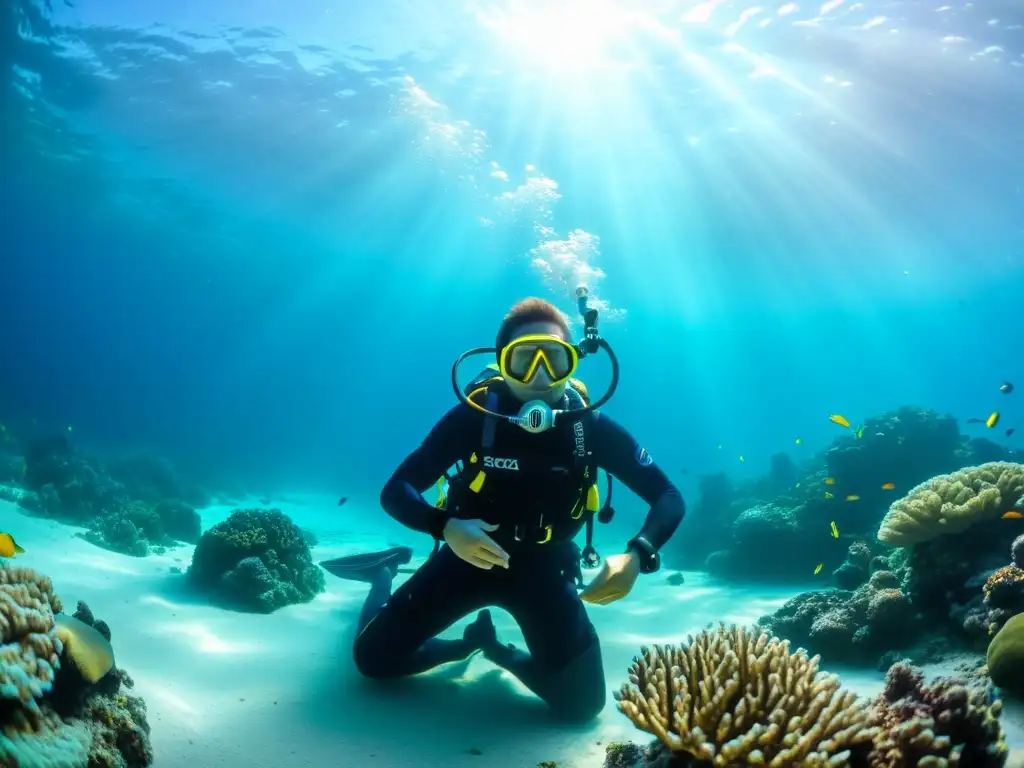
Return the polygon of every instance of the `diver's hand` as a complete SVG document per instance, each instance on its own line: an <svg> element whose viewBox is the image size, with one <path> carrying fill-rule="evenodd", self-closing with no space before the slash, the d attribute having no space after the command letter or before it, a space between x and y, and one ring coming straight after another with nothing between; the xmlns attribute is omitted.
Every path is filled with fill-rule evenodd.
<svg viewBox="0 0 1024 768"><path fill-rule="evenodd" d="M616 601L628 595L640 574L640 562L638 557L633 551L621 554L613 555L606 558L599 572L585 589L580 594L581 599L592 604L603 605Z"/></svg>
<svg viewBox="0 0 1024 768"><path fill-rule="evenodd" d="M477 519L465 520L450 518L443 529L444 539L455 554L465 561L479 568L488 570L496 566L508 568L508 554L486 533L496 531L499 526Z"/></svg>

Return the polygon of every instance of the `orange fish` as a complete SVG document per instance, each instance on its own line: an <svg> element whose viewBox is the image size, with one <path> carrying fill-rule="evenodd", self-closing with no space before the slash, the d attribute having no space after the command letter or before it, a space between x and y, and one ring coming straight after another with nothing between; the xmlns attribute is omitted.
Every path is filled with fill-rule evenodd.
<svg viewBox="0 0 1024 768"><path fill-rule="evenodd" d="M881 489L886 490L891 490L895 489L895 484L891 482L885 482L881 487Z"/></svg>
<svg viewBox="0 0 1024 768"><path fill-rule="evenodd" d="M1020 511L1014 510L1010 510L1002 515L1002 519L1024 519L1024 515Z"/></svg>
<svg viewBox="0 0 1024 768"><path fill-rule="evenodd" d="M833 414L829 416L830 421L842 427L848 428L850 427L850 423L844 416L837 414Z"/></svg>
<svg viewBox="0 0 1024 768"><path fill-rule="evenodd" d="M851 495L846 496L846 501L850 502L851 501L856 501L860 499L860 496L851 494Z"/></svg>

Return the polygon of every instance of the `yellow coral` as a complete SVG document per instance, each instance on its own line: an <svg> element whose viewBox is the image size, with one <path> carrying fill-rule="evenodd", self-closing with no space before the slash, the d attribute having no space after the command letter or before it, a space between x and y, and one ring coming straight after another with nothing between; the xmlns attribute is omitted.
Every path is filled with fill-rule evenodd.
<svg viewBox="0 0 1024 768"><path fill-rule="evenodd" d="M38 700L51 689L62 649L61 643L54 633L54 612L61 610L61 602L54 593L51 579L28 568L3 564L0 568L0 699L14 700L22 706L14 715L14 727L35 727L39 717Z"/></svg>
<svg viewBox="0 0 1024 768"><path fill-rule="evenodd" d="M1006 512L1024 492L1024 465L1010 462L992 462L975 467L969 467L950 474L937 476L915 487L904 497L893 503L882 522L878 532L878 540L893 546L911 546L928 541L942 534L959 533L979 522L996 519Z"/></svg>
<svg viewBox="0 0 1024 768"><path fill-rule="evenodd" d="M853 745L869 747L878 730L867 725L869 703L840 688L838 677L818 673L818 656L810 658L802 649L790 654L788 642L743 628L719 626L715 631L704 630L696 637L689 637L685 645L643 649L630 668L630 682L617 693L619 708L639 728L655 735L673 751L687 753L718 766L753 765L814 767L844 764Z"/></svg>

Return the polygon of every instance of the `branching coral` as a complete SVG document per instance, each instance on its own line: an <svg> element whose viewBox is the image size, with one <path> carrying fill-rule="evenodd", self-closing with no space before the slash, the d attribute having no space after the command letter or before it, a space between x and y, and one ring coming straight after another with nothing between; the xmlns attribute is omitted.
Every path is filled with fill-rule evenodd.
<svg viewBox="0 0 1024 768"><path fill-rule="evenodd" d="M971 688L957 679L941 678L925 685L922 674L903 662L890 667L883 693L872 702L840 689L837 677L818 673L817 657L808 659L803 649L790 654L788 644L755 631L720 626L717 631L706 630L680 647L645 649L630 669L630 682L618 695L619 707L637 727L655 735L659 740L645 750L631 745L614 745L607 750L605 768L678 768L700 765L731 766L752 765L851 768L948 768L959 765L980 768L1001 768L1008 753L999 722L1001 703L991 699L989 688Z"/></svg>
<svg viewBox="0 0 1024 768"><path fill-rule="evenodd" d="M998 518L1011 507L1024 490L1024 465L1006 462L993 462L974 467L969 467L947 475L939 475L913 488L906 496L892 504L878 531L878 540L893 546L910 546L930 540L943 534L959 533L980 522Z"/></svg>
<svg viewBox="0 0 1024 768"><path fill-rule="evenodd" d="M721 625L714 631L705 630L679 647L644 648L630 669L630 682L616 695L620 709L639 728L655 735L673 752L684 752L718 766L744 764L825 766L849 756L849 750L869 745L878 731L868 726L867 702L840 688L838 677L818 673L818 657L809 658L803 650L790 653L789 643L756 631Z"/></svg>

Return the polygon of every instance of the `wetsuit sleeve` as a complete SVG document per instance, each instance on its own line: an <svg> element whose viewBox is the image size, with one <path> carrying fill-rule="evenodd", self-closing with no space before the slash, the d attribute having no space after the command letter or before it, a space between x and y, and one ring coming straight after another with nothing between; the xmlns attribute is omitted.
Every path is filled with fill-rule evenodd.
<svg viewBox="0 0 1024 768"><path fill-rule="evenodd" d="M595 423L596 429L594 454L599 467L617 478L651 507L640 534L657 549L661 548L673 534L683 519L685 512L685 503L680 493L661 468L656 465L647 452L626 429L604 414L598 414Z"/></svg>
<svg viewBox="0 0 1024 768"><path fill-rule="evenodd" d="M447 412L433 428L419 447L410 454L398 467L382 489L380 502L383 508L392 518L412 529L442 539L444 527L450 516L429 502L422 496L457 460L464 459L473 448L474 437L478 438L481 427L475 411L460 403Z"/></svg>

